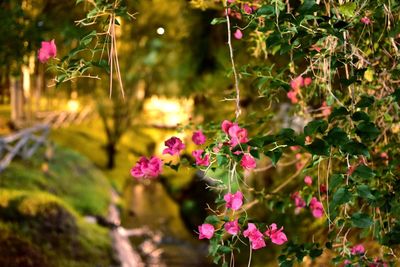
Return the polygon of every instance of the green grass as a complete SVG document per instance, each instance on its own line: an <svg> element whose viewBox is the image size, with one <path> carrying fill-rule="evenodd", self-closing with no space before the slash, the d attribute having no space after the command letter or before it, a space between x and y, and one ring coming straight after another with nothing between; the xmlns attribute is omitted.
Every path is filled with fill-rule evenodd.
<svg viewBox="0 0 400 267"><path fill-rule="evenodd" d="M115 264L113 258L109 230L83 220L83 216L88 214L106 216L110 199L110 184L104 175L89 159L72 150L56 145L51 148L40 148L32 158L27 160L18 159L12 162L8 168L0 174L0 266L38 266L45 267L49 266L74 267L110 266Z"/></svg>
<svg viewBox="0 0 400 267"><path fill-rule="evenodd" d="M13 162L5 171L0 174L0 188L36 191L47 191L63 199L81 214L91 214L106 215L109 199L109 183L105 177L89 160L72 150L55 146L52 157L47 163L44 159L43 154L46 153L44 148L37 152L35 156L28 160L18 160Z"/></svg>
<svg viewBox="0 0 400 267"><path fill-rule="evenodd" d="M0 266L58 266L67 267L80 266L84 267L95 266L110 266L113 262L111 252L111 241L108 235L108 230L93 224L86 223L81 217L70 205L60 198L48 193L19 190L1 189L0 206L0 250Z"/></svg>

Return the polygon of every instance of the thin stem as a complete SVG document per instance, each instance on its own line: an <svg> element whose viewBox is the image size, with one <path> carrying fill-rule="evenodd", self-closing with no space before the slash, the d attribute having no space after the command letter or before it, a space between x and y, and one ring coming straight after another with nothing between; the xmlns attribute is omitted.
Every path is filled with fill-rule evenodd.
<svg viewBox="0 0 400 267"><path fill-rule="evenodd" d="M248 267L252 266L251 265L252 255L252 249L251 244L249 244L250 250L249 259L248 263Z"/></svg>
<svg viewBox="0 0 400 267"><path fill-rule="evenodd" d="M234 76L235 87L236 95L236 108L235 112L236 118L236 122L241 113L240 102L240 97L239 82L234 59L232 44L231 37L231 29L230 20L228 12L228 4L227 0L225 0L225 13L227 22L228 40L228 44L230 55L232 69Z"/></svg>

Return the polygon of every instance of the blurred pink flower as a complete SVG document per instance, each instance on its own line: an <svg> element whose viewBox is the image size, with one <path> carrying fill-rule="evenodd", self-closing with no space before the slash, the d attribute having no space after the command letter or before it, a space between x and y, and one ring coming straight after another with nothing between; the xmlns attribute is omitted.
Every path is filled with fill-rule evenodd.
<svg viewBox="0 0 400 267"><path fill-rule="evenodd" d="M331 113L331 107L327 105L326 101L323 101L322 106L321 104L322 113L324 117L328 117Z"/></svg>
<svg viewBox="0 0 400 267"><path fill-rule="evenodd" d="M243 194L239 191L238 190L235 194L229 193L228 193L224 195L224 199L226 202L226 206L229 210L230 207L232 210L239 210L243 203Z"/></svg>
<svg viewBox="0 0 400 267"><path fill-rule="evenodd" d="M299 192L296 192L292 194L291 197L294 200L296 208L304 208L306 205L305 201L303 199L300 195Z"/></svg>
<svg viewBox="0 0 400 267"><path fill-rule="evenodd" d="M309 186L313 185L312 184L312 180L311 176L305 176L304 181L304 183L308 185Z"/></svg>
<svg viewBox="0 0 400 267"><path fill-rule="evenodd" d="M131 175L137 179L142 178L152 178L156 177L162 172L162 168L163 164L162 160L157 157L153 156L149 159L145 158L147 157L142 156L136 164L131 170Z"/></svg>
<svg viewBox="0 0 400 267"><path fill-rule="evenodd" d="M313 215L315 218L319 218L323 216L324 212L322 203L318 201L316 197L313 197L310 202L310 205L309 205Z"/></svg>
<svg viewBox="0 0 400 267"><path fill-rule="evenodd" d="M202 157L204 150L200 149L192 152L192 154L195 158L196 162L196 165L201 166L208 166L210 163L209 159L209 155L207 154Z"/></svg>
<svg viewBox="0 0 400 267"><path fill-rule="evenodd" d="M236 218L236 220L228 222L225 223L224 227L227 232L232 235L237 235L239 233L240 229L239 224L238 226L238 221Z"/></svg>
<svg viewBox="0 0 400 267"><path fill-rule="evenodd" d="M287 242L287 238L285 234L284 232L283 234L283 227L281 227L278 231L277 225L274 223L272 223L264 234L270 238L272 243L279 245L281 245Z"/></svg>
<svg viewBox="0 0 400 267"><path fill-rule="evenodd" d="M209 224L203 224L199 226L198 227L199 235L199 239L211 239L214 234L215 229L213 225Z"/></svg>
<svg viewBox="0 0 400 267"><path fill-rule="evenodd" d="M301 88L304 84L304 80L302 76L299 76L290 81L290 85L292 89L296 92L300 90L300 86Z"/></svg>
<svg viewBox="0 0 400 267"><path fill-rule="evenodd" d="M363 254L365 253L365 249L363 245L362 244L358 244L354 246L351 249L351 254L355 255L359 254Z"/></svg>
<svg viewBox="0 0 400 267"><path fill-rule="evenodd" d="M56 56L57 52L56 44L55 43L54 39L50 41L42 41L41 43L41 47L38 52L38 58L41 63L46 63L50 58L54 58Z"/></svg>
<svg viewBox="0 0 400 267"><path fill-rule="evenodd" d="M251 14L253 11L251 7L247 4L245 4L244 3L243 8L244 13L249 14Z"/></svg>
<svg viewBox="0 0 400 267"><path fill-rule="evenodd" d="M249 154L244 154L241 160L241 166L246 169L254 169L256 166L256 160Z"/></svg>
<svg viewBox="0 0 400 267"><path fill-rule="evenodd" d="M309 77L305 77L303 81L304 86L308 86L312 83L312 79Z"/></svg>
<svg viewBox="0 0 400 267"><path fill-rule="evenodd" d="M206 137L201 130L197 130L199 131L195 131L192 136L192 141L197 145L201 145L205 143L206 141Z"/></svg>
<svg viewBox="0 0 400 267"><path fill-rule="evenodd" d="M243 34L240 29L237 29L234 33L234 37L239 40L240 39L243 37Z"/></svg>
<svg viewBox="0 0 400 267"><path fill-rule="evenodd" d="M185 146L181 140L177 137L171 137L171 138L165 141L165 145L168 147L163 150L163 154L168 154L172 155L179 154L181 150L182 150L186 147Z"/></svg>
<svg viewBox="0 0 400 267"><path fill-rule="evenodd" d="M233 124L231 121L225 120L224 120L221 125L222 130L227 134L229 133L230 126L231 127L233 126Z"/></svg>
<svg viewBox="0 0 400 267"><path fill-rule="evenodd" d="M366 25L367 25L371 24L371 20L366 16L364 16L364 17L360 19L360 22Z"/></svg>
<svg viewBox="0 0 400 267"><path fill-rule="evenodd" d="M230 127L229 128L228 133L230 137L230 145L233 147L239 144L240 143L247 143L248 141L248 134L246 129L244 128L239 127L237 123L235 123Z"/></svg>
<svg viewBox="0 0 400 267"><path fill-rule="evenodd" d="M290 100L292 104L294 104L298 103L297 94L298 93L294 90L290 90L287 94L288 99Z"/></svg>
<svg viewBox="0 0 400 267"><path fill-rule="evenodd" d="M252 249L255 250L262 248L266 246L263 234L261 233L253 223L248 223L248 227L243 233L244 236L250 239Z"/></svg>

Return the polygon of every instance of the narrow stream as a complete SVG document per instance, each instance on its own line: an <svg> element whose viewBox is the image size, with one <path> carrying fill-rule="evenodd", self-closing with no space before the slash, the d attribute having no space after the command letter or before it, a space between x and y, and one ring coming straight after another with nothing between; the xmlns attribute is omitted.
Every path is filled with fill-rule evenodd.
<svg viewBox="0 0 400 267"><path fill-rule="evenodd" d="M126 213L124 217L123 226L128 229L131 228L147 228L150 236L138 237L130 237L134 247L138 249L142 256L146 266L211 266L207 254L207 243L200 242L197 238L195 234L189 232L181 218L178 204L172 200L162 185L158 182L152 182L147 185L141 184L132 184L128 186L124 193L123 197L126 202Z"/></svg>

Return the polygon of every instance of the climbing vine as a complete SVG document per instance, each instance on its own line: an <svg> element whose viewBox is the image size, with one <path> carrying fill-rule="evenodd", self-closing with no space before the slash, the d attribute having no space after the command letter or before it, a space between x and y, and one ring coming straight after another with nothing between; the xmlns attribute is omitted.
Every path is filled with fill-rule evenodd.
<svg viewBox="0 0 400 267"><path fill-rule="evenodd" d="M219 123L192 127L192 142L199 147L192 152L192 158L177 165L163 161L159 156L141 157L130 171L137 181L157 178L165 165L177 170L186 164L202 171L210 189L215 191L219 196L204 223L198 227L199 239L210 240L209 253L217 265L233 266L241 244L245 243L250 248L248 265L251 265L253 251L262 249L272 243L282 248L278 260L280 266L291 266L308 258L314 260L323 256L335 264L345 266L390 266L399 261L400 223L400 178L399 143L400 121L399 114L400 92L398 86L400 78L399 52L400 26L400 4L393 0L349 1L320 1L311 0L297 1L261 0L255 1L223 0L218 6L222 15L209 22L214 25L225 24L227 28L227 47L232 67L230 71L235 88L235 109L234 120L227 119ZM96 1L95 7L81 23L86 24L95 23L104 14L108 29L101 34L94 32L84 37L77 49L58 65L58 71L68 71L58 76L57 81L61 82L76 75L81 76L86 70L86 61L71 59L87 48L92 39L104 35L108 38L108 61L98 61L98 65L105 65L111 76L114 68L119 72L115 35L116 14L128 14L120 2ZM240 101L245 86L251 86L266 103L266 113L275 114L282 103L289 103L292 116L302 118L302 127L271 127L267 132L262 129L274 122L264 118L267 114L259 114L255 121L245 113ZM318 221L324 233L315 238L300 239L285 232L285 225L278 221L261 221L250 213L257 206L269 207L265 212L304 214ZM258 189L248 183L252 178L273 168L278 168L294 167L294 172L283 179L275 187ZM179 157L187 146L180 138L174 136L164 142L166 147L163 153ZM235 49L240 43L250 55L245 62L235 61ZM193 6L204 9L217 8L216 1L191 1ZM99 4L105 4L106 9L99 8Z"/></svg>

